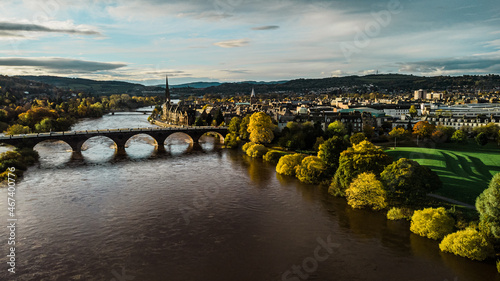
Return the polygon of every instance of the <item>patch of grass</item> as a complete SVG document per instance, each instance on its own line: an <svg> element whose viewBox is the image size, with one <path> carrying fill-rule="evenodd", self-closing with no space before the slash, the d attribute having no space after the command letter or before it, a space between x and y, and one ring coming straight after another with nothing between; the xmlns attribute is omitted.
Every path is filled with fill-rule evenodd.
<svg viewBox="0 0 500 281"><path fill-rule="evenodd" d="M400 158L408 158L416 161L423 165L427 166L436 172L443 183L443 187L434 193L473 205L477 197L483 190L487 188L489 182L493 175L500 172L500 149L494 144L489 144L483 147L479 147L473 143L464 145L456 144L442 144L436 148L412 147L398 147L395 149L387 149L386 152L396 160Z"/></svg>

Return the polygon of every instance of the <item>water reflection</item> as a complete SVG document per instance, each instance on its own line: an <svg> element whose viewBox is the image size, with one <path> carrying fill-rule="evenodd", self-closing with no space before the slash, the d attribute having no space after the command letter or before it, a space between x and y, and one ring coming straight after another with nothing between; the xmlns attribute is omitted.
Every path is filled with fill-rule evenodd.
<svg viewBox="0 0 500 281"><path fill-rule="evenodd" d="M155 139L150 136L146 134L139 134L130 138L125 145L126 152L127 156L131 159L145 159L153 156L157 146Z"/></svg>
<svg viewBox="0 0 500 281"><path fill-rule="evenodd" d="M44 168L53 168L62 167L66 164L71 160L72 152L72 148L66 143L62 141L44 141L37 144L34 148L39 154L39 167Z"/></svg>

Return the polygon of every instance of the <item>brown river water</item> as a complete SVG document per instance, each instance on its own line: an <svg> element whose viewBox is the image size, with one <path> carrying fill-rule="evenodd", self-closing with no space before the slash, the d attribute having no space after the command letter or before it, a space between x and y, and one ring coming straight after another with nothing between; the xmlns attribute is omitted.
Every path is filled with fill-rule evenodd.
<svg viewBox="0 0 500 281"><path fill-rule="evenodd" d="M269 280L357 280L485 281L500 280L494 264L476 262L440 252L438 242L411 234L408 222L387 221L384 213L351 209L343 199L331 197L319 187L300 183L297 179L277 175L274 165L248 157L239 152L220 148L214 138L206 137L200 148L191 149L187 138L175 134L166 141L167 154L155 155L151 140L142 135L130 141L126 156L115 157L111 141L104 138L93 138L86 143L82 159L73 159L65 143L43 143L36 146L41 156L40 163L28 170L23 180L16 185L16 274L8 272L7 188L0 189L0 220L5 225L1 231L0 280L135 280L139 281L164 280L264 281ZM117 114L81 121L73 130L151 127L144 114Z"/></svg>

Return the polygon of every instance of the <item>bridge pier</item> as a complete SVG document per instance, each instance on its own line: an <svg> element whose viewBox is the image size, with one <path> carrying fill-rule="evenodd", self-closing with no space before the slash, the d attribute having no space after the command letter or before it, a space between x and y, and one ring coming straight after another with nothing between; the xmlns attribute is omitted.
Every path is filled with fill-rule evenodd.
<svg viewBox="0 0 500 281"><path fill-rule="evenodd" d="M125 145L118 145L117 143L116 147L116 151L115 154L118 155L126 155L126 152Z"/></svg>
<svg viewBox="0 0 500 281"><path fill-rule="evenodd" d="M71 160L83 160L84 158L81 151L73 151L71 156Z"/></svg>
<svg viewBox="0 0 500 281"><path fill-rule="evenodd" d="M166 149L164 143L158 143L155 148L155 152L158 154L164 154L166 153Z"/></svg>

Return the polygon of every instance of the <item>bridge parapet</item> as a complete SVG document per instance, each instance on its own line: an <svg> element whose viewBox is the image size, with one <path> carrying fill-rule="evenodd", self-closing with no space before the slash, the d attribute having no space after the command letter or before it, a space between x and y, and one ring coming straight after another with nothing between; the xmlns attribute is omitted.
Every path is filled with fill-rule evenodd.
<svg viewBox="0 0 500 281"><path fill-rule="evenodd" d="M74 131L55 132L4 136L0 137L0 143L10 144L16 146L24 146L33 147L40 142L48 140L63 141L70 145L74 152L80 152L82 146L85 141L93 137L100 136L104 136L109 138L114 141L117 147L117 151L125 151L125 143L132 137L139 134L146 134L150 136L156 141L156 145L159 150L163 150L164 141L172 134L180 132L190 136L194 143L198 142L199 138L204 134L210 132L218 133L224 138L228 131L227 127L222 127L204 126L202 127L173 127L165 128L159 127L137 128L107 129L96 130Z"/></svg>

